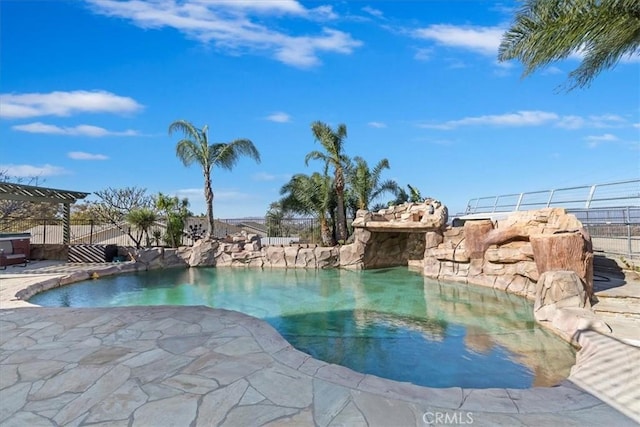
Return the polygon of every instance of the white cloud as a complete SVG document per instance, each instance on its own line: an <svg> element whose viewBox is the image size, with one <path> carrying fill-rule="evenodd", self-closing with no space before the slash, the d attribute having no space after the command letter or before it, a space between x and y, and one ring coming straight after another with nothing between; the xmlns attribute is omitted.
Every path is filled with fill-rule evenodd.
<svg viewBox="0 0 640 427"><path fill-rule="evenodd" d="M370 121L372 122L368 122L368 126L375 128L385 128L388 126L384 123L382 122Z"/></svg>
<svg viewBox="0 0 640 427"><path fill-rule="evenodd" d="M377 18L383 18L383 12L377 9L373 8L369 6L366 6L361 9L361 10Z"/></svg>
<svg viewBox="0 0 640 427"><path fill-rule="evenodd" d="M612 114L596 115L585 117L574 115L561 116L557 113L533 110L535 111L520 111L513 113L468 117L460 119L447 121L442 123L424 123L418 124L419 127L426 128L446 130L450 130L463 126L485 126L508 127L549 125L572 130L584 128L595 128L618 127L622 126L626 123L625 119L617 115Z"/></svg>
<svg viewBox="0 0 640 427"><path fill-rule="evenodd" d="M89 125L80 125L72 127L61 127L54 125L47 124L39 122L35 122L29 124L12 126L12 129L24 132L57 135L94 137L115 136L135 136L140 134L134 130L129 130L118 132L108 130L100 127Z"/></svg>
<svg viewBox="0 0 640 427"><path fill-rule="evenodd" d="M623 117L613 114L604 114L602 115L591 115L586 117L576 116L575 115L563 116L561 120L555 125L559 127L569 129L577 129L586 127L593 128L606 128L619 127L624 125L626 121Z"/></svg>
<svg viewBox="0 0 640 427"><path fill-rule="evenodd" d="M83 152L70 152L66 155L70 158L76 160L107 160L108 156L101 154L95 154Z"/></svg>
<svg viewBox="0 0 640 427"><path fill-rule="evenodd" d="M226 0L209 0L208 3L212 6L219 6L231 9L250 11L266 14L285 14L302 15L306 13L306 9L296 0L281 0L275 1L253 0L232 1Z"/></svg>
<svg viewBox="0 0 640 427"><path fill-rule="evenodd" d="M215 203L221 201L247 200L252 197L250 194L231 190L214 190L214 210L215 208ZM188 189L180 189L175 192L177 196L181 198L186 197L188 198L190 202L200 202L204 201L204 192L203 188L192 188Z"/></svg>
<svg viewBox="0 0 640 427"><path fill-rule="evenodd" d="M159 28L170 27L204 43L212 43L218 49L236 54L251 52L265 52L286 64L302 68L315 66L321 63L317 55L322 52L349 54L362 43L346 33L324 27L319 35L292 35L270 28L260 20L252 19L251 14L278 16L290 15L311 20L335 19L336 15L330 6L322 6L312 9L307 9L298 2L293 0L277 1L238 1L168 0L148 2L137 1L95 0L88 0L96 13L130 20L136 25L142 28Z"/></svg>
<svg viewBox="0 0 640 427"><path fill-rule="evenodd" d="M427 48L417 48L413 58L419 61L427 61L431 59L433 51L433 49Z"/></svg>
<svg viewBox="0 0 640 427"><path fill-rule="evenodd" d="M640 130L640 122L638 123L634 123L632 126L636 128L639 128Z"/></svg>
<svg viewBox="0 0 640 427"><path fill-rule="evenodd" d="M586 123L585 119L583 117L572 115L563 116L556 125L558 127L568 129L578 129L584 127Z"/></svg>
<svg viewBox="0 0 640 427"><path fill-rule="evenodd" d="M549 75L562 74L563 72L561 69L555 66L549 66L541 71L541 74L544 75Z"/></svg>
<svg viewBox="0 0 640 427"><path fill-rule="evenodd" d="M267 120L279 123L287 123L291 121L291 119L290 115L284 112L276 112L266 117Z"/></svg>
<svg viewBox="0 0 640 427"><path fill-rule="evenodd" d="M187 189L180 189L175 191L175 195L180 198L187 197L191 203L191 201L204 201L204 192L203 188L191 188Z"/></svg>
<svg viewBox="0 0 640 427"><path fill-rule="evenodd" d="M608 134L598 135L591 135L584 138L584 139L588 141L588 145L590 148L594 148L604 142L615 142L619 140L615 135L607 133Z"/></svg>
<svg viewBox="0 0 640 427"><path fill-rule="evenodd" d="M595 127L612 127L624 124L626 121L623 117L613 114L605 114L601 115L592 115L588 117L591 123Z"/></svg>
<svg viewBox="0 0 640 427"><path fill-rule="evenodd" d="M555 121L559 119L558 114L541 111L521 111L514 113L509 113L498 115L486 115L453 120L438 124L420 124L419 127L448 130L463 126L479 126L486 125L504 127L531 126L536 126Z"/></svg>
<svg viewBox="0 0 640 427"><path fill-rule="evenodd" d="M263 172L259 172L252 175L252 178L256 181L272 181L276 179L276 175L271 174Z"/></svg>
<svg viewBox="0 0 640 427"><path fill-rule="evenodd" d="M425 28L418 29L413 31L413 36L420 39L432 40L440 45L468 50L485 55L496 56L505 29L498 27L483 27L459 26L444 24L435 24Z"/></svg>
<svg viewBox="0 0 640 427"><path fill-rule="evenodd" d="M28 118L42 116L68 116L81 113L114 113L118 114L131 113L141 110L143 107L132 98L120 96L104 91L86 91L80 90L68 92L58 91L48 93L0 94L0 118Z"/></svg>
<svg viewBox="0 0 640 427"><path fill-rule="evenodd" d="M259 172L252 175L252 179L255 181L273 181L280 180L285 181L291 179L292 174L272 174L264 172Z"/></svg>
<svg viewBox="0 0 640 427"><path fill-rule="evenodd" d="M41 166L27 165L4 164L0 166L0 170L6 173L6 175L20 178L39 177L51 176L68 174L69 172L63 168L47 164Z"/></svg>
<svg viewBox="0 0 640 427"><path fill-rule="evenodd" d="M586 141L600 142L604 142L617 141L618 139L615 135L611 134L605 134L601 135L593 135L585 137Z"/></svg>

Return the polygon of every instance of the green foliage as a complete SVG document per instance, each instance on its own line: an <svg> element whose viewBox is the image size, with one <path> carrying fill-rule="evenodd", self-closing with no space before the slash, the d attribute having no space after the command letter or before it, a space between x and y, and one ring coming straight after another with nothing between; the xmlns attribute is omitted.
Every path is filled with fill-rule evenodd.
<svg viewBox="0 0 640 427"><path fill-rule="evenodd" d="M132 211L152 209L153 205L153 199L146 194L146 189L135 187L127 187L119 189L109 187L103 190L99 190L94 193L100 200L96 202L91 203L90 210L97 220L106 222L113 225L130 237L136 247L141 247L142 233L133 233L136 229L125 227L125 223L132 223L128 220L128 216Z"/></svg>
<svg viewBox="0 0 640 427"><path fill-rule="evenodd" d="M332 246L335 242L329 226L328 216L335 204L335 194L332 190L332 185L331 178L316 172L309 176L302 174L297 174L292 177L290 181L281 188L280 193L284 196L279 203L281 209L304 215L312 215L318 218L321 228L322 241L325 246Z"/></svg>
<svg viewBox="0 0 640 427"><path fill-rule="evenodd" d="M208 126L206 125L201 129L196 128L193 124L185 120L178 120L170 124L168 131L170 136L177 132L182 133L184 137L176 144L176 154L186 167L197 163L202 169L204 180L204 192L207 209L207 217L209 225L209 235L214 236L213 200L214 196L211 181L211 173L214 166L228 170L232 170L241 157L248 157L260 163L260 155L253 143L247 139L240 139L227 143L209 143L208 134Z"/></svg>
<svg viewBox="0 0 640 427"><path fill-rule="evenodd" d="M344 140L347 136L347 129L345 124L340 124L335 130L326 124L318 121L312 123L311 128L316 141L321 144L325 152L315 150L308 153L304 163L308 165L309 160L322 160L325 164L325 175L331 165L334 171L334 180L333 185L335 193L336 207L335 213L337 237L341 240L346 240L348 236L346 219L345 200L345 170L350 166L350 160L344 153Z"/></svg>
<svg viewBox="0 0 640 427"><path fill-rule="evenodd" d="M407 184L407 188L408 188L410 192L409 195L409 201L413 203L420 203L424 200L418 188L414 187L409 184Z"/></svg>
<svg viewBox="0 0 640 427"><path fill-rule="evenodd" d="M180 199L176 196L172 197L159 192L155 199L155 203L156 207L166 221L166 232L162 237L165 243L171 247L178 247L182 242L186 221L190 214L188 209L189 203L187 198Z"/></svg>
<svg viewBox="0 0 640 427"><path fill-rule="evenodd" d="M569 74L570 82L569 89L588 86L601 71L615 66L623 57L640 54L640 1L634 0L526 0L516 15L510 28L503 36L499 51L499 61L515 59L521 61L525 67L523 75L527 76L552 62L564 59L573 54L582 54L583 58L580 66Z"/></svg>
<svg viewBox="0 0 640 427"><path fill-rule="evenodd" d="M367 163L362 157L356 156L354 159L354 164L347 170L347 181L349 185L348 193L351 195L356 209L369 209L370 204L382 194L386 192L396 193L398 189L398 184L392 180L381 181L381 176L382 172L390 167L386 158L379 161L373 169L370 169Z"/></svg>
<svg viewBox="0 0 640 427"><path fill-rule="evenodd" d="M420 203L424 201L424 200L419 189L407 183L408 192L401 187L397 187L396 191L396 195L395 199L389 202L388 205L399 205L408 202L416 203ZM383 206L378 205L375 210L377 210Z"/></svg>
<svg viewBox="0 0 640 427"><path fill-rule="evenodd" d="M151 246L151 240L149 236L149 229L157 219L156 211L152 210L151 208L136 208L129 211L125 217L126 221L135 229L137 234L135 239L136 247L140 247L140 243L144 235L146 238L146 246Z"/></svg>

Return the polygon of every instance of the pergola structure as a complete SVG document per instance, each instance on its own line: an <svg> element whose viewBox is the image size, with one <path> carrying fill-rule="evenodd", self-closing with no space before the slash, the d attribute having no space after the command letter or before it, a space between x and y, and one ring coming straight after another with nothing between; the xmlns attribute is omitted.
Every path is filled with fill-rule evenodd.
<svg viewBox="0 0 640 427"><path fill-rule="evenodd" d="M78 200L83 199L91 193L89 193L65 190L3 182L0 185L0 200L12 200L34 202L41 202L59 204L63 204L63 241L66 246L70 243L70 205L74 203Z"/></svg>

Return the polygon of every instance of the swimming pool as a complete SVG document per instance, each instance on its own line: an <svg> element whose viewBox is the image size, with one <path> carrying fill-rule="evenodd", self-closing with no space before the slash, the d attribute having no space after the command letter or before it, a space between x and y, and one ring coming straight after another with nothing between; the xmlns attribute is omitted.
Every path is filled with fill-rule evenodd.
<svg viewBox="0 0 640 427"><path fill-rule="evenodd" d="M44 306L67 307L91 307L165 305L199 305L236 310L265 320L281 333L293 346L321 360L346 366L360 372L431 387L454 387L483 388L498 387L523 388L554 385L566 378L575 360L575 351L568 343L535 324L532 312L532 303L522 298L492 289L434 281L404 267L365 271L325 270L234 269L228 268L162 270L103 278L51 290L34 296L29 302Z"/></svg>

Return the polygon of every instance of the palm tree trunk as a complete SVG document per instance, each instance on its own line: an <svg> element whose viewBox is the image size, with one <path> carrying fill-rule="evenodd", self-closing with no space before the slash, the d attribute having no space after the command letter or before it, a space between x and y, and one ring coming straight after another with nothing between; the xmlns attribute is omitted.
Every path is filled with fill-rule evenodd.
<svg viewBox="0 0 640 427"><path fill-rule="evenodd" d="M335 245L335 244L331 230L326 219L327 218L320 218L321 238L323 245L326 246L330 247Z"/></svg>
<svg viewBox="0 0 640 427"><path fill-rule="evenodd" d="M336 207L337 236L338 242L345 243L348 237L346 222L346 218L344 200L344 178L343 174L341 170L337 169L335 176L335 184L337 208Z"/></svg>
<svg viewBox="0 0 640 427"><path fill-rule="evenodd" d="M211 185L210 172L205 171L204 176L205 180L204 187L204 192L206 204L207 212L207 218L209 226L209 237L212 238L214 237L214 228L213 205L213 199L214 197Z"/></svg>

